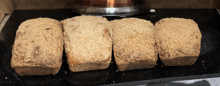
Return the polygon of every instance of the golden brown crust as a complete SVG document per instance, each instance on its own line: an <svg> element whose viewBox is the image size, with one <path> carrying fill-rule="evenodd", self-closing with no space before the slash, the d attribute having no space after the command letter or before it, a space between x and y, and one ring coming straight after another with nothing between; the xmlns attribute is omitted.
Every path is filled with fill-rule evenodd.
<svg viewBox="0 0 220 86"><path fill-rule="evenodd" d="M157 48L155 48L155 41L153 33L154 27L154 26L150 21L142 20L144 19L130 18L123 18L125 19L116 20L112 21L113 33L113 46L116 64L117 64L119 70L122 71L136 69L151 68L155 66L158 58L157 53L158 55Z"/></svg>
<svg viewBox="0 0 220 86"><path fill-rule="evenodd" d="M76 72L92 70L98 70L107 68L110 64L111 60L112 49L111 32L112 32L110 27L109 26L109 21L107 21L107 19L99 17L93 16L79 16L71 18L61 21L64 26L64 32L65 50L69 67L72 72Z"/></svg>
<svg viewBox="0 0 220 86"><path fill-rule="evenodd" d="M25 69L37 67L42 68L56 68L56 71L52 71L54 72L49 71L45 74L55 74L55 72L60 68L62 63L63 45L63 37L62 28L59 21L53 19L47 18L38 18L34 19L31 19L23 22L19 27L16 33L16 37L14 43L12 53L11 66L16 70L14 71L20 70L20 72L22 72L21 68L28 67ZM41 74L37 74L33 71L29 71L28 75L44 75L43 73ZM27 73L23 73L19 75L26 75L26 74ZM41 71L40 69L39 72Z"/></svg>
<svg viewBox="0 0 220 86"><path fill-rule="evenodd" d="M155 24L155 37L157 44L160 58L165 65L168 66L175 66L186 65L190 65L194 64L198 57L200 53L201 41L202 36L198 26L197 23L190 19L176 18L166 18L162 19Z"/></svg>
<svg viewBox="0 0 220 86"><path fill-rule="evenodd" d="M31 66L25 66L19 67L21 66L17 66L15 67L14 68L17 74L18 73L20 75L48 75L53 74L54 75L58 73L60 69L60 67L54 67L56 68L50 67L33 66L29 67Z"/></svg>

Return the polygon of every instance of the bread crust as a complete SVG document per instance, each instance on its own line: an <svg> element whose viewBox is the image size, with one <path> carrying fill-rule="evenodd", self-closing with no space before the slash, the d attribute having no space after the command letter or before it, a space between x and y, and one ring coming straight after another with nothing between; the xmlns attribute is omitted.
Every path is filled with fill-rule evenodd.
<svg viewBox="0 0 220 86"><path fill-rule="evenodd" d="M153 68L156 64L158 57L157 53L158 55L157 49L155 43L154 35L153 34L154 26L150 21L142 20L144 19L130 18L123 18L123 19L111 21L113 29L113 47L114 55L117 67L118 67L119 71L131 70L134 69Z"/></svg>
<svg viewBox="0 0 220 86"><path fill-rule="evenodd" d="M200 53L201 44L201 40L202 36L198 26L196 22L190 19L178 18L164 18L157 22L156 21L154 33L156 41L158 48L159 56L161 60L165 66L176 66L191 65L195 63Z"/></svg>
<svg viewBox="0 0 220 86"><path fill-rule="evenodd" d="M112 49L112 43L111 38L112 32L110 27L109 26L109 21L105 18L93 16L79 16L67 19L61 21L64 27L64 34L65 48L65 52L67 57L67 61L69 66L69 69L73 72L79 72L83 71L96 70L105 69L109 67L111 61Z"/></svg>
<svg viewBox="0 0 220 86"><path fill-rule="evenodd" d="M11 64L12 68L20 75L47 75L51 74L55 75L59 70L61 66L62 62L63 46L63 37L62 28L59 21L53 19L47 18L38 18L34 19L30 19L25 21L21 24L20 25L16 33L16 35L12 51L12 55Z"/></svg>

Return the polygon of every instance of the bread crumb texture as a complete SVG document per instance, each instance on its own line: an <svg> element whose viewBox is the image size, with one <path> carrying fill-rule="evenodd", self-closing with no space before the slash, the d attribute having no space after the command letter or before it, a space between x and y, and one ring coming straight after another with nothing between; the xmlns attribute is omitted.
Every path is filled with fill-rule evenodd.
<svg viewBox="0 0 220 86"><path fill-rule="evenodd" d="M61 21L64 27L64 35L65 47L65 51L67 58L68 64L72 72L86 71L91 70L96 70L103 69L107 68L110 64L111 60L112 48L112 43L111 39L112 35L112 30L109 26L109 21L105 18L93 16L78 16L72 18L66 19L62 21Z"/></svg>
<svg viewBox="0 0 220 86"><path fill-rule="evenodd" d="M154 25L149 21L141 19L133 18L124 18L122 19L111 21L113 29L113 47L115 59L117 65L120 71L135 69L150 68L154 67L158 58L157 54L158 54L153 33L154 29Z"/></svg>
<svg viewBox="0 0 220 86"><path fill-rule="evenodd" d="M157 22L156 21L154 33L156 41L158 47L159 55L162 60L179 58L192 57L199 56L200 53L201 41L202 36L198 26L196 22L190 19L178 18L164 18ZM186 61L181 61L184 62L188 62ZM195 62L194 60L193 64ZM178 63L178 60L177 61Z"/></svg>
<svg viewBox="0 0 220 86"><path fill-rule="evenodd" d="M13 47L12 54L11 64L12 68L17 67L53 67L51 68L59 67L57 68L61 67L62 62L63 46L63 39L62 28L59 21L53 19L47 18L38 18L34 19L31 19L27 20L20 24L20 25L16 33L16 35Z"/></svg>

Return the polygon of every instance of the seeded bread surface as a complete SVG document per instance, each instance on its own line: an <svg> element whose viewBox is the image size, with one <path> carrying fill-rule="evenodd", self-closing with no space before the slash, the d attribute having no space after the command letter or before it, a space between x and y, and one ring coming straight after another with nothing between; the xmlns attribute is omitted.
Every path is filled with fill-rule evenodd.
<svg viewBox="0 0 220 86"><path fill-rule="evenodd" d="M109 26L109 21L105 18L93 16L78 16L76 17L70 18L62 21L62 23L64 27L64 35L65 47L65 51L67 58L69 69L73 72L79 72L83 71L96 70L105 69L109 67L111 60L112 50L111 29Z"/></svg>
<svg viewBox="0 0 220 86"><path fill-rule="evenodd" d="M16 35L12 51L12 55L11 64L12 68L20 75L42 75L57 74L60 69L62 63L63 45L63 37L62 28L60 22L56 20L48 18L38 18L34 19L31 19L27 20L20 24L20 25L16 33Z"/></svg>
<svg viewBox="0 0 220 86"><path fill-rule="evenodd" d="M111 21L113 29L113 48L115 60L117 66L119 70L120 71L131 70L135 69L152 68L155 66L158 58L158 54L153 33L154 29L154 25L149 21L141 19L133 18L125 18L123 19L122 19Z"/></svg>
<svg viewBox="0 0 220 86"><path fill-rule="evenodd" d="M155 35L156 41L158 48L159 56L161 60L165 66L176 66L191 65L195 63L200 53L201 44L201 40L202 36L198 26L196 22L190 19L178 18L165 18L155 23Z"/></svg>

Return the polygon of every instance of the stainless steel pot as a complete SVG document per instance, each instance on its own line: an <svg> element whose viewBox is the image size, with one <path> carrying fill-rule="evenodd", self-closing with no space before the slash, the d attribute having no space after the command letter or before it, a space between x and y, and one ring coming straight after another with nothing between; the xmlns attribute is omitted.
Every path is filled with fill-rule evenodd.
<svg viewBox="0 0 220 86"><path fill-rule="evenodd" d="M139 13L149 12L149 7L143 3L145 3L145 0L77 0L75 1L74 10L82 14L89 15L107 16L128 16Z"/></svg>

